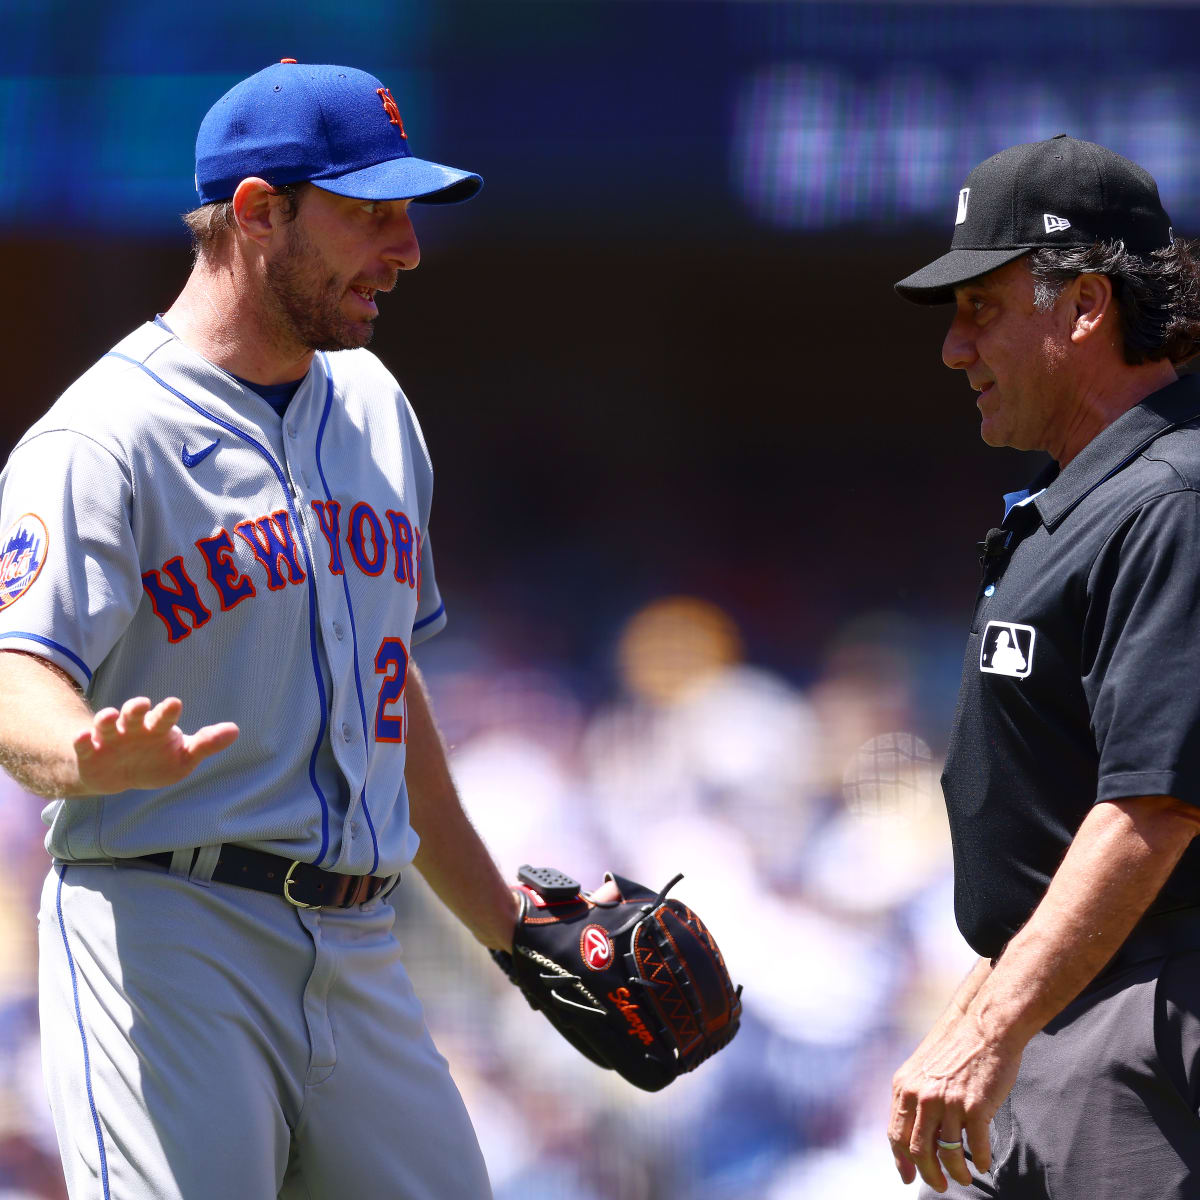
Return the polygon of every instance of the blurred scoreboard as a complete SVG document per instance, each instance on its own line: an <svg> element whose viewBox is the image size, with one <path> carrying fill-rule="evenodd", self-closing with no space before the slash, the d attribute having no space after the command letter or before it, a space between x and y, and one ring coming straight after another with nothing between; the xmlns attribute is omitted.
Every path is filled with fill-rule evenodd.
<svg viewBox="0 0 1200 1200"><path fill-rule="evenodd" d="M974 163L1006 145L1064 132L1102 142L1146 165L1155 175L1177 229L1200 230L1200 80L1191 61L1200 30L1200 10L1190 5L790 3L784 0L362 0L309 0L303 7L267 0L251 12L229 0L210 0L198 10L143 0L0 0L0 225L8 230L179 231L177 214L192 206L192 138L207 106L237 79L281 57L352 63L382 76L398 98L416 152L481 171L488 185L485 222L528 215L527 237L578 227L583 218L608 231L656 225L691 232L720 230L732 217L768 232L948 227L961 178Z"/></svg>

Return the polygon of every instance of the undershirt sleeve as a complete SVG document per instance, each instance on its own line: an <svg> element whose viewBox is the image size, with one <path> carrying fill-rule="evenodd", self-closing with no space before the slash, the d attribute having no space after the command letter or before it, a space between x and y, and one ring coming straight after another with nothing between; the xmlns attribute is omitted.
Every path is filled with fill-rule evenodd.
<svg viewBox="0 0 1200 1200"><path fill-rule="evenodd" d="M1092 715L1092 726L1099 756L1098 801L1145 795L1169 795L1200 807L1200 495L1189 490L1154 498L1125 519L1104 545L1089 574L1083 649L1083 683Z"/></svg>
<svg viewBox="0 0 1200 1200"><path fill-rule="evenodd" d="M128 469L107 449L84 435L64 430L40 433L16 447L0 479L0 620L0 649L29 651L48 659L69 673L85 692L95 671L132 619L143 593L135 541L130 520L132 489Z"/></svg>

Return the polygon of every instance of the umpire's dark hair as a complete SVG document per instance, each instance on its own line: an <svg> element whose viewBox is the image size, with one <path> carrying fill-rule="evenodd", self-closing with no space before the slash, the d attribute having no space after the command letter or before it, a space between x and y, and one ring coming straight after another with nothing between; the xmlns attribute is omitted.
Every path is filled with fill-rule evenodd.
<svg viewBox="0 0 1200 1200"><path fill-rule="evenodd" d="M1200 240L1175 237L1171 245L1144 255L1130 253L1121 240L1099 241L1083 247L1046 247L1034 250L1026 259L1035 281L1035 305L1045 310L1054 303L1066 282L1079 275L1091 273L1109 276L1120 315L1125 361L1131 366L1165 359L1178 365L1200 353Z"/></svg>
<svg viewBox="0 0 1200 1200"><path fill-rule="evenodd" d="M208 203L181 215L191 235L193 259L214 254L228 233L235 226L232 198ZM294 220L299 208L300 200L307 183L301 183L277 186L274 191L286 199L282 209L284 220Z"/></svg>

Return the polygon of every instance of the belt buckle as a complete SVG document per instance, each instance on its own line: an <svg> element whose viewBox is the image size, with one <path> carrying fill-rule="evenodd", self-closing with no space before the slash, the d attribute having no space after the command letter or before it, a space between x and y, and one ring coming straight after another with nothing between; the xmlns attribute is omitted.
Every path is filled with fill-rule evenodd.
<svg viewBox="0 0 1200 1200"><path fill-rule="evenodd" d="M294 872L302 863L299 859L292 862L285 876L283 883L283 895L287 902L299 909L312 909L324 907L321 905L308 904L293 897L291 893Z"/></svg>

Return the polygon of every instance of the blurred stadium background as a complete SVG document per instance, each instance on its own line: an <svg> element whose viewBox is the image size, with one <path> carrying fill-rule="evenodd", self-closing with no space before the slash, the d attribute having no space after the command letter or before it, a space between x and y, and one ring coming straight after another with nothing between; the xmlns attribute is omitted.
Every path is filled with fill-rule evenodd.
<svg viewBox="0 0 1200 1200"><path fill-rule="evenodd" d="M655 1098L601 1075L552 1035L410 877L400 890L401 934L436 1037L453 1064L484 1143L499 1200L843 1200L901 1194L882 1133L890 1078L970 960L951 919L948 845L936 786L976 574L974 543L997 517L996 500L1036 464L980 445L971 393L937 361L946 313L902 305L890 283L945 248L961 176L1002 146L1063 131L1104 142L1152 170L1179 231L1200 233L1200 83L1193 60L1200 19L1193 5L704 2L699 0L311 0L301 6L211 0L195 9L148 0L3 0L0 6L0 204L7 398L0 410L1 451L102 351L173 298L190 263L179 214L191 206L192 137L205 108L233 81L281 57L357 64L383 77L397 98L416 151L484 174L487 189L467 208L418 213L425 261L385 302L375 346L415 401L438 469L433 527L450 628L416 655L431 682L467 805L507 871L524 861L557 865L593 884L609 865L654 884L683 869L679 893L708 918L746 995L744 1030L726 1053ZM38 1065L33 916L45 863L37 801L0 780L0 1200L63 1196Z"/></svg>

